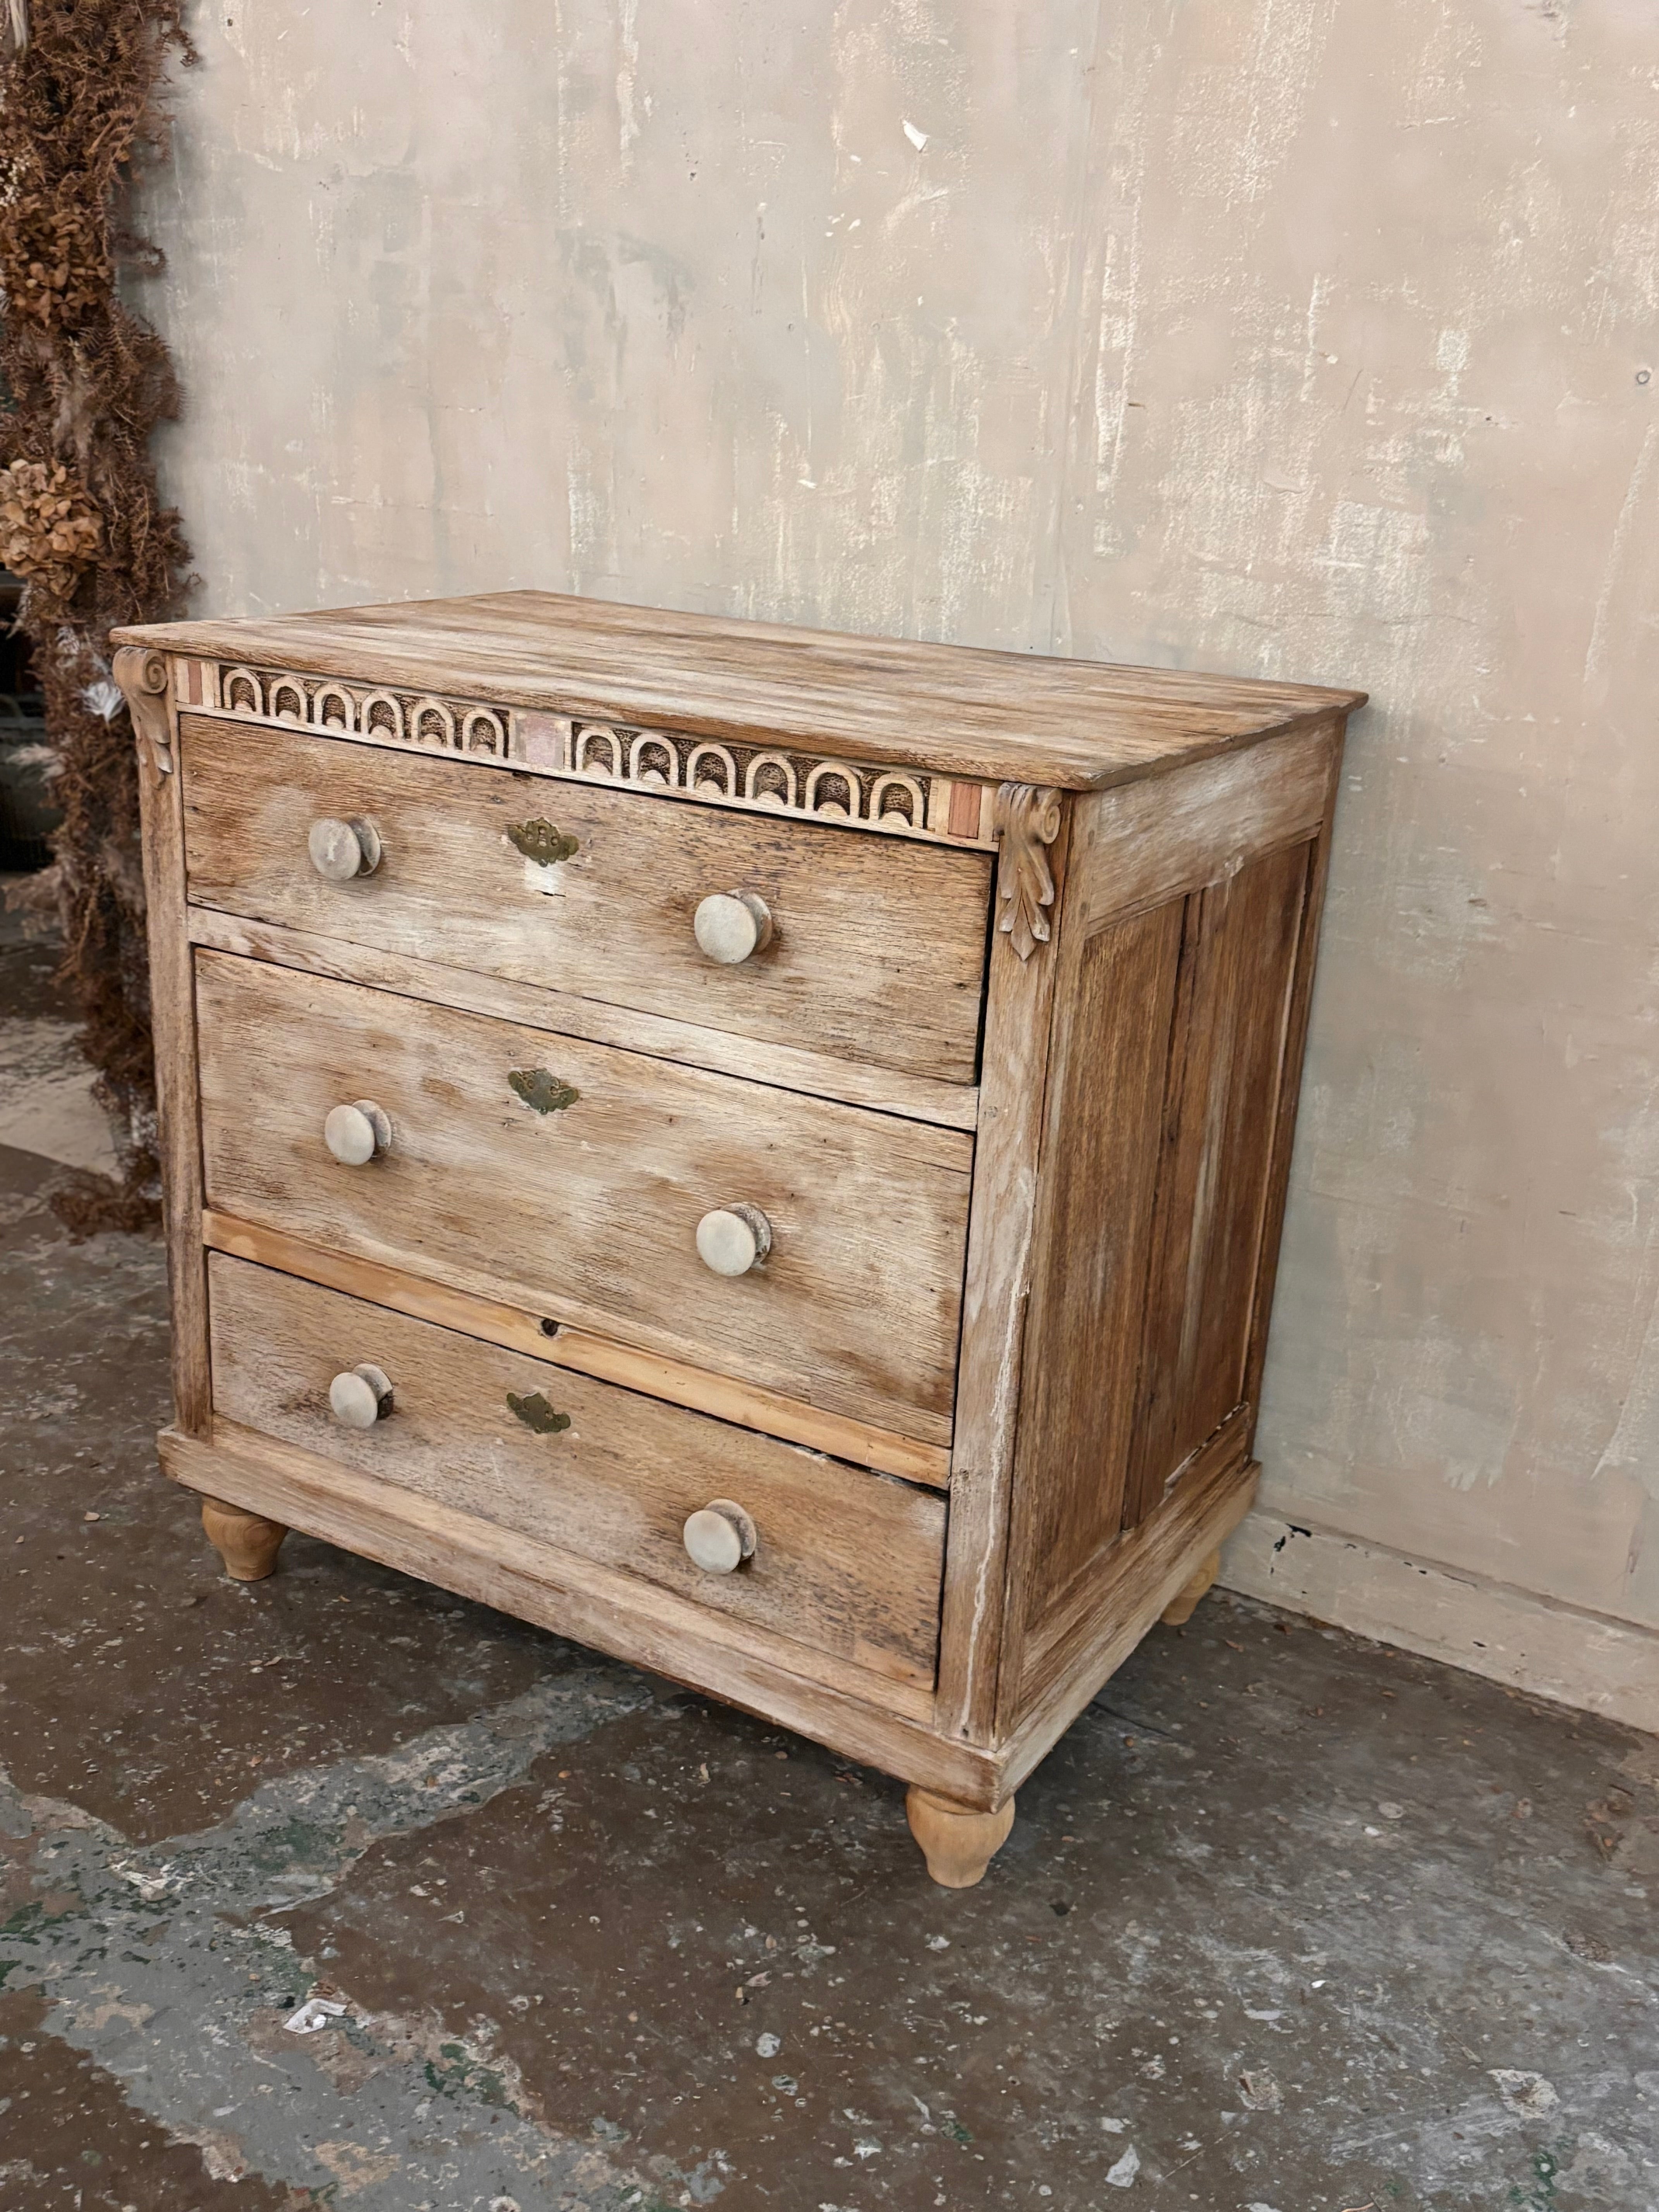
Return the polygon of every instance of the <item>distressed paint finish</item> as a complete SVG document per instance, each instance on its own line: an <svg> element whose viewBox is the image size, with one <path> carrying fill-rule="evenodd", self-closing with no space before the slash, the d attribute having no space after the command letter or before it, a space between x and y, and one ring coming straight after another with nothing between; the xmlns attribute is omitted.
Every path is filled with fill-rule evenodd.
<svg viewBox="0 0 1659 2212"><path fill-rule="evenodd" d="M1650 182L1659 161L1653 15L1635 0L1404 1L973 7L960 0L762 9L513 0L496 9L198 12L205 66L179 83L177 197L152 213L172 273L153 303L179 357L191 410L164 456L217 612L533 584L738 614L1367 686L1376 702L1350 745L1261 1435L1264 1512L1607 1619L1659 1630L1659 1131L1652 1109L1655 588L1659 583L1659 393Z"/></svg>

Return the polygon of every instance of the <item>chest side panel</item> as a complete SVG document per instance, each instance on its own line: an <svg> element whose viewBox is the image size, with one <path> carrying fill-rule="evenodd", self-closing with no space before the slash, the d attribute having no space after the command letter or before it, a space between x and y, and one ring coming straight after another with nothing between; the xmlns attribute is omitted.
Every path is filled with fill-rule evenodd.
<svg viewBox="0 0 1659 2212"><path fill-rule="evenodd" d="M1315 909L1310 891L1340 748L1334 726L1081 806L1063 918L1019 1422L1010 1577L1017 1597L1004 1654L1004 1716L1041 1699L1109 1629L1096 1601L1110 1583L1112 1607L1136 1601L1109 1565L1125 1532L1175 1511L1183 1483L1208 1486L1247 1461L1255 1410L1249 1401L1288 1156L1286 1102L1293 1094L1293 1002L1310 970Z"/></svg>
<svg viewBox="0 0 1659 2212"><path fill-rule="evenodd" d="M1293 972L1314 851L1311 841L1270 854L1184 902L1185 936L1158 1146L1156 1214L1139 1347L1136 1430L1123 1499L1125 1522L1140 1522L1158 1504L1167 1480L1243 1405L1254 1306Z"/></svg>
<svg viewBox="0 0 1659 2212"><path fill-rule="evenodd" d="M1158 1156L1182 941L1183 903L1176 901L1100 931L1074 947L1054 1047L1043 1162L1043 1220L1037 1241L1021 1410L1021 1549L1047 1561L1081 1563L1115 1536L1120 1528L1135 1414L1143 1314L1157 1194Z"/></svg>

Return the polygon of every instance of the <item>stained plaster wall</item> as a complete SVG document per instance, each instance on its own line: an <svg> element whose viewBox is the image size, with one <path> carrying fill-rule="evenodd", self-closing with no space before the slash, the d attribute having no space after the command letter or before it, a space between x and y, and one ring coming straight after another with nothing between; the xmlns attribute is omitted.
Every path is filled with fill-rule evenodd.
<svg viewBox="0 0 1659 2212"><path fill-rule="evenodd" d="M1659 332L1655 332L1659 27L1650 0L514 0L254 8L225 0L194 16L203 65L179 80L175 161L149 196L170 271L143 296L177 352L190 411L162 455L205 581L198 605L230 613L523 584L917 636L1358 684L1375 696L1351 744L1261 1432L1262 1503L1228 1560L1235 1583L1566 1698L1659 1723L1659 1212L1654 991Z"/></svg>

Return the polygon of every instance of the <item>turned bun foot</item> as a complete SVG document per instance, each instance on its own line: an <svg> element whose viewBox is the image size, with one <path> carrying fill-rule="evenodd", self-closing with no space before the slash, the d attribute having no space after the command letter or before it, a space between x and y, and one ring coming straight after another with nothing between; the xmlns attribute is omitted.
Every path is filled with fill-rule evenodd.
<svg viewBox="0 0 1659 2212"><path fill-rule="evenodd" d="M206 1536L221 1555L228 1577L242 1583L267 1578L275 1570L277 1555L287 1530L283 1525L206 1496L202 1500L202 1520Z"/></svg>
<svg viewBox="0 0 1659 2212"><path fill-rule="evenodd" d="M939 1885L957 1889L975 1886L982 1879L991 1859L1010 1834L1015 1817L1015 1802L1012 1797L998 1811L988 1813L957 1804L914 1785L907 1792L906 1808L909 1827L924 1856L930 1877Z"/></svg>
<svg viewBox="0 0 1659 2212"><path fill-rule="evenodd" d="M1220 1570L1222 1555L1218 1548L1206 1558L1194 1575L1181 1589L1161 1615L1164 1625L1176 1626L1183 1625L1189 1620L1197 1606L1216 1581Z"/></svg>

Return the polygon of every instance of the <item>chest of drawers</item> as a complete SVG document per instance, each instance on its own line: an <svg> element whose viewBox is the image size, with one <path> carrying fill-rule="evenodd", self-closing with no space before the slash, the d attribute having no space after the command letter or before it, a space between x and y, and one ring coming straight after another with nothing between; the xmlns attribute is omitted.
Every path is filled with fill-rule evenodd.
<svg viewBox="0 0 1659 2212"><path fill-rule="evenodd" d="M839 636L515 592L462 600L118 631L115 669L138 731L173 1311L175 1416L160 1446L235 1577L270 1574L286 1529L301 1528L724 1698L903 1778L912 1826L936 1881L976 1881L1011 1826L1014 1790L1154 1621L1190 1611L1254 1491L1251 1450L1344 720L1361 694Z"/></svg>

